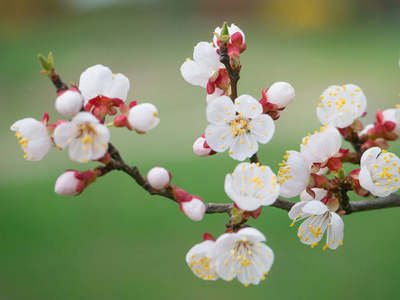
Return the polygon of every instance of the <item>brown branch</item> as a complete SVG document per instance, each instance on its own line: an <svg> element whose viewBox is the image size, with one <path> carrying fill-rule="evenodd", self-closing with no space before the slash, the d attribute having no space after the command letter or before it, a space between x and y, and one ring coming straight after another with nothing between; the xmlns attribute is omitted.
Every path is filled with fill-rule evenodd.
<svg viewBox="0 0 400 300"><path fill-rule="evenodd" d="M225 67L228 73L230 79L231 87L231 93L230 97L233 101L238 97L237 88L237 82L239 81L240 77L240 69L235 71L232 67L230 62L230 58L228 52L228 44L221 43L220 48L220 61Z"/></svg>
<svg viewBox="0 0 400 300"><path fill-rule="evenodd" d="M358 212L368 211L372 210L376 210L385 208L398 207L400 206L400 195L398 194L392 194L386 197L370 199L369 200L355 201L350 203L353 211L353 213Z"/></svg>
<svg viewBox="0 0 400 300"><path fill-rule="evenodd" d="M120 155L118 150L110 143L109 144L108 152L114 161L112 161L105 166L98 166L95 170L98 176L102 176L114 170L122 171L132 177L136 182L140 186L150 194L153 195L158 195L167 198L176 202L174 195L173 187L171 187L157 191L152 188L147 181L141 174L139 170L136 166L132 167L126 164ZM353 213L358 212L374 210L385 208L400 207L400 195L397 194L393 194L387 197L366 200L349 202L349 212ZM233 207L233 204L205 203L206 209L206 214L223 213L230 213ZM290 211L291 208L296 202L279 198L271 206L288 211ZM49 77L57 89L57 92L69 88L62 81L53 68L53 76L49 76ZM257 154L255 154L250 158L251 162L258 162ZM237 73L237 79L234 83L236 92L236 83L240 77ZM228 63L231 72L230 64Z"/></svg>

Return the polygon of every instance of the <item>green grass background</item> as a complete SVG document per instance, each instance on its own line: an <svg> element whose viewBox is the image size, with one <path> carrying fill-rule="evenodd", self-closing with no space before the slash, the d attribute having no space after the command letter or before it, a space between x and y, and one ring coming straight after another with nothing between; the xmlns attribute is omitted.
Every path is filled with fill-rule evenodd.
<svg viewBox="0 0 400 300"><path fill-rule="evenodd" d="M400 225L398 208L356 214L344 217L345 227L344 245L335 251L323 251L320 246L313 249L300 243L285 211L266 207L259 219L248 222L264 233L276 256L271 272L260 285L246 288L237 282L206 282L194 276L186 264L185 255L194 244L201 242L203 233L208 232L218 236L223 233L227 215L206 215L202 222L193 222L180 213L178 206L170 200L149 195L123 173L115 172L99 179L78 197L66 198L54 193L54 181L67 169L85 170L96 167L96 163L80 164L69 161L66 151L61 152L54 149L40 162L27 162L22 159L23 153L9 128L14 121L27 117L41 119L45 110L50 113L50 122L62 117L54 109L55 91L48 79L38 74L37 54L53 51L58 72L65 82L79 81L79 76L87 68L99 62L126 76L132 81L128 101L151 102L158 107L161 124L147 135L138 135L125 129L111 128L112 141L129 164L138 166L145 175L153 166L160 165L171 171L173 183L203 198L205 202L230 202L223 190L224 176L235 168L237 162L230 159L226 153L207 158L196 157L192 152L192 143L203 132L206 125L204 89L188 85L180 75L179 68L187 57L192 57L193 46L198 42L212 40L212 31L224 21L238 25L245 32L248 48L243 54L239 94L249 94L260 100L262 90L277 81L288 81L296 90L296 101L286 108L277 122L275 136L269 144L260 147L259 158L276 172L285 150L297 150L302 137L320 127L315 112L320 93L330 85L352 83L361 87L368 99L366 123L373 122L376 110L390 108L399 102L399 22L384 15L350 15L361 7L355 5L346 17L311 27L289 24L290 19L272 17L263 5L250 11L243 1L230 10L217 9L213 10L201 9L192 2L176 2L170 7L168 2L82 12L68 10L54 15L44 14L16 23L3 21L0 39L0 141L0 299L241 299L245 298L288 299L395 299L399 293L399 247ZM399 155L399 143L392 143L391 151ZM300 9L297 14L305 14L305 21L315 17Z"/></svg>

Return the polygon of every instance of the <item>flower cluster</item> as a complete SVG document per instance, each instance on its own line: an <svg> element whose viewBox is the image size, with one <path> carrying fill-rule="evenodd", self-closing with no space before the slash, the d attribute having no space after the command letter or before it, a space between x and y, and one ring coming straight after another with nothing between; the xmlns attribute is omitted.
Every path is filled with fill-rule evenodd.
<svg viewBox="0 0 400 300"><path fill-rule="evenodd" d="M186 262L195 275L205 280L232 280L236 277L243 285L258 284L264 280L274 261L274 252L265 244L266 239L262 232L245 224L251 218L258 219L264 207L273 206L286 209L292 222L290 226L301 220L297 233L301 243L314 247L318 245L326 232L326 239L322 248L335 250L343 245L344 233L343 215L350 214L355 206L350 203L350 192L362 197L385 197L400 190L400 158L387 150L390 142L400 137L400 106L377 112L375 122L364 127L361 118L366 115L367 99L360 87L354 84L332 85L322 92L316 112L317 118L323 125L320 129L302 139L298 150L287 150L276 176L269 166L261 164L258 156L259 144L268 144L275 132L275 121L280 118L283 110L295 100L295 89L287 82L276 82L261 91L262 98L258 100L248 94L238 95L237 86L242 66L240 60L242 54L247 48L243 31L238 26L225 24L216 28L211 42L198 42L193 53L193 61L189 57L180 68L183 78L189 83L206 89L206 119L210 123L193 145L195 155L206 157L227 151L234 160L243 161L249 158L251 162L240 162L232 173L225 175L224 191L234 204L205 204L200 196L194 195L171 183L171 172L161 167L153 167L144 178L136 167L131 167L123 161L119 152L110 142L109 126L124 127L141 135L156 127L160 121L157 108L151 103L126 103L130 86L128 78L122 74L113 74L109 68L98 64L81 73L79 85L68 87L62 83L54 68L52 59L39 58L44 69L42 73L50 77L57 89L56 110L68 119L49 124L49 116L46 112L41 122L30 117L17 121L11 126L24 152L24 158L31 161L39 161L54 147L60 150L68 148L70 159L80 163L97 161L103 164L92 170L82 171L68 170L56 180L55 193L66 196L77 196L99 177L113 170L123 171L135 180L145 191L171 199L177 203L181 212L194 221L201 221L205 213L228 212L230 218L218 240L208 234L203 235L204 241L192 247L186 255ZM280 198L300 197L300 202L295 203ZM352 146L353 150L342 148L343 139ZM344 163L349 163L356 166L346 173ZM112 116L112 122L105 123Z"/></svg>
<svg viewBox="0 0 400 300"><path fill-rule="evenodd" d="M130 86L129 80L123 74L113 74L109 68L101 65L96 65L85 70L80 77L79 87L64 88L59 91L55 103L55 107L58 112L66 117L73 117L69 120L59 120L52 124L48 124L49 116L47 112L41 122L31 118L25 118L14 123L11 127L19 141L24 152L24 158L31 161L39 161L48 153L52 146L61 150L68 148L69 156L71 160L82 163L97 160L105 164L109 163L109 158L107 152L109 148L110 135L109 126L126 127L130 130L134 129L139 133L143 133L154 128L159 122L156 107L149 103L137 104L133 101L129 108L124 105ZM59 195L76 195L82 192L98 175L90 170L86 172L67 171L57 179L55 190ZM112 123L105 124L106 116L112 116L117 114L116 106L120 108L122 114L116 117ZM52 73L53 78L58 75ZM50 72L54 72L50 67Z"/></svg>

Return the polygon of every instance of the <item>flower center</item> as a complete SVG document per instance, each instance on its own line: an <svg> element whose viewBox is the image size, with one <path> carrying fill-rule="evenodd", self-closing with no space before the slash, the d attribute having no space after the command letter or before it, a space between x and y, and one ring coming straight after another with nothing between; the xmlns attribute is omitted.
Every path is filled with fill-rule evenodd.
<svg viewBox="0 0 400 300"><path fill-rule="evenodd" d="M243 117L239 115L235 120L230 123L230 130L232 133L233 137L236 137L244 133L249 133L251 128L250 121L248 118Z"/></svg>

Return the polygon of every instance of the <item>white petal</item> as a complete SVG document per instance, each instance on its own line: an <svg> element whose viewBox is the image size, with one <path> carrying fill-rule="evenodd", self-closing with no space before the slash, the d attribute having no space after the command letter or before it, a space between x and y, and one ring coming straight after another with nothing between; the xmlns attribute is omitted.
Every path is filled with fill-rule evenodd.
<svg viewBox="0 0 400 300"><path fill-rule="evenodd" d="M240 230L236 233L236 239L241 239L245 238L254 243L262 242L266 242L266 238L264 234L255 228L251 227L247 227Z"/></svg>
<svg viewBox="0 0 400 300"><path fill-rule="evenodd" d="M210 148L217 152L223 152L230 148L233 142L233 136L230 131L230 127L227 125L219 125L209 124L206 129L205 134L206 141Z"/></svg>
<svg viewBox="0 0 400 300"><path fill-rule="evenodd" d="M301 201L294 204L288 214L289 218L293 220L296 218L306 217L310 214L304 213L303 212L303 208L308 202ZM300 217L298 216L301 215Z"/></svg>
<svg viewBox="0 0 400 300"><path fill-rule="evenodd" d="M301 202L302 201L309 201L316 200L320 201L321 200L327 195L328 191L324 189L316 188L312 188L311 190L315 192L315 198L314 198L308 193L307 193L305 189L300 195Z"/></svg>
<svg viewBox="0 0 400 300"><path fill-rule="evenodd" d="M270 141L274 134L275 129L275 125L273 120L272 119L269 115L263 114L253 119L250 123L251 127L250 131L252 135L256 138L257 141L263 144L265 144Z"/></svg>
<svg viewBox="0 0 400 300"><path fill-rule="evenodd" d="M248 95L242 95L235 99L235 102L236 110L239 114L242 113L247 118L253 119L261 115L263 110L261 105L257 100L252 97Z"/></svg>
<svg viewBox="0 0 400 300"><path fill-rule="evenodd" d="M73 139L75 139L78 132L78 128L76 124L71 122L64 122L57 126L54 131L53 135L54 141L57 147L63 149L69 146Z"/></svg>
<svg viewBox="0 0 400 300"><path fill-rule="evenodd" d="M69 156L71 160L83 163L88 161L91 159L92 153L92 149L87 147L83 142L82 139L75 139L70 143L69 150Z"/></svg>
<svg viewBox="0 0 400 300"><path fill-rule="evenodd" d="M206 113L208 122L215 124L224 124L234 119L236 114L236 110L234 105L231 99L227 96L222 96L215 99L207 106Z"/></svg>
<svg viewBox="0 0 400 300"><path fill-rule="evenodd" d="M210 72L196 62L191 60L189 60L184 62L180 69L182 77L189 83L193 85L200 86L204 88L205 88L211 75Z"/></svg>
<svg viewBox="0 0 400 300"><path fill-rule="evenodd" d="M335 249L339 247L343 241L344 231L344 223L341 217L335 213L331 213L331 217L330 221L332 225L328 226L327 231L327 244L329 244L329 248L331 249Z"/></svg>
<svg viewBox="0 0 400 300"><path fill-rule="evenodd" d="M372 147L364 152L361 158L360 163L361 168L364 167L370 168L375 161L379 154L381 153L382 149L378 147Z"/></svg>
<svg viewBox="0 0 400 300"><path fill-rule="evenodd" d="M206 42L201 42L196 45L196 46L194 50L193 57L194 60L206 69L212 71L210 72L214 72L224 67L222 63L219 60L219 56L216 51L216 50L210 43Z"/></svg>
<svg viewBox="0 0 400 300"><path fill-rule="evenodd" d="M81 92L86 104L91 99L103 94L108 86L112 79L112 72L109 68L99 64L89 68L81 74L80 78L79 87L80 92Z"/></svg>
<svg viewBox="0 0 400 300"><path fill-rule="evenodd" d="M71 121L71 122L79 124L90 123L99 123L99 121L95 116L88 112L80 112L76 114Z"/></svg>
<svg viewBox="0 0 400 300"><path fill-rule="evenodd" d="M242 161L247 158L251 157L252 155L258 151L258 144L256 138L252 135L251 135L243 133L234 138L233 141L232 145L229 152L229 153L232 158L236 160Z"/></svg>
<svg viewBox="0 0 400 300"><path fill-rule="evenodd" d="M130 87L130 83L128 78L122 74L118 73L109 83L107 87L105 88L103 96L110 98L116 98L121 100L125 102L127 97L128 92Z"/></svg>
<svg viewBox="0 0 400 300"><path fill-rule="evenodd" d="M319 201L314 200L307 203L303 208L303 212L311 214L319 215L323 214L329 210L326 205Z"/></svg>

